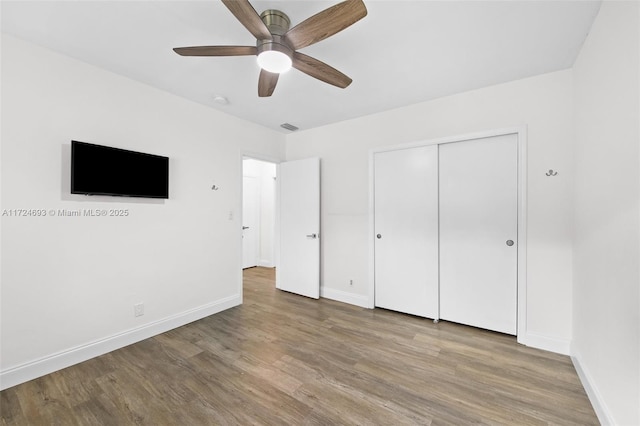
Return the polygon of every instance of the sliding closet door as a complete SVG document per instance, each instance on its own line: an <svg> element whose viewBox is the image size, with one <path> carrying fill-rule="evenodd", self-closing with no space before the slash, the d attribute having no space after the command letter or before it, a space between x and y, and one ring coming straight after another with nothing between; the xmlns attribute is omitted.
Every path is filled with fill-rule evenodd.
<svg viewBox="0 0 640 426"><path fill-rule="evenodd" d="M375 306L430 318L438 318L438 174L437 145L378 153L374 154L374 166L375 288Z"/></svg>
<svg viewBox="0 0 640 426"><path fill-rule="evenodd" d="M517 165L518 161L517 144L517 134L440 145L439 151L440 185L440 311L442 319L516 335L517 281Z"/></svg>

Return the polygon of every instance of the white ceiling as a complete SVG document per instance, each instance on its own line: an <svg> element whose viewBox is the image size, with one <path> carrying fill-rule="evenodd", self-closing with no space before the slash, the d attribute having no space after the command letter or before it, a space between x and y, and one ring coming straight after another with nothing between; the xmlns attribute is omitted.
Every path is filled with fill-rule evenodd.
<svg viewBox="0 0 640 426"><path fill-rule="evenodd" d="M600 1L515 1L393 1L365 0L369 15L337 35L300 51L333 66L351 77L354 82L346 89L338 89L294 70L282 75L272 98L257 97L258 67L254 57L228 57L206 58L177 56L171 48L198 45L255 45L255 39L218 0L194 1L1 1L2 31L111 71L273 129L288 132L278 126L286 122L307 129L461 92L571 67L599 9ZM339 1L251 1L258 13L269 8L282 10L291 18L292 26ZM213 101L214 94L228 97L229 105L221 106Z"/></svg>

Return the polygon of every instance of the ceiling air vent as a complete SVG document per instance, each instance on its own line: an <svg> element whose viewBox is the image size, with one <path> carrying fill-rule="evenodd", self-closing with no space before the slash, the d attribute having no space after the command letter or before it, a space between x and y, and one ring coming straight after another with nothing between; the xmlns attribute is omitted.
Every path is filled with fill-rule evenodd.
<svg viewBox="0 0 640 426"><path fill-rule="evenodd" d="M295 131L299 130L299 128L291 124L287 123L284 123L279 126L290 131Z"/></svg>

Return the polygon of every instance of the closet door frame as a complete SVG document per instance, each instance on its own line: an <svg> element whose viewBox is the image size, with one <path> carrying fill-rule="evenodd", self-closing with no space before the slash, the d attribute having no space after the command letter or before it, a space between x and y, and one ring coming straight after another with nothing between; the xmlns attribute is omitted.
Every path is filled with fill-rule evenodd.
<svg viewBox="0 0 640 426"><path fill-rule="evenodd" d="M518 150L518 190L517 239L518 243L517 262L517 341L522 344L526 344L526 317L527 299L526 250L527 244L526 223L527 201L526 197L527 179L527 126L516 127L498 129L447 137L392 145L376 148L369 151L369 234L368 238L369 256L369 265L368 278L369 282L367 307L371 309L375 308L375 225L374 186L375 175L374 158L376 153L433 145L467 141L491 137L516 134L517 138Z"/></svg>

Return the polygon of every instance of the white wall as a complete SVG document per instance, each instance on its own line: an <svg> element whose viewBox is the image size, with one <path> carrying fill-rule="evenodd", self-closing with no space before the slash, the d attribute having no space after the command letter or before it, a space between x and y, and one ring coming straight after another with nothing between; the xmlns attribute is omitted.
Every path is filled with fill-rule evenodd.
<svg viewBox="0 0 640 426"><path fill-rule="evenodd" d="M528 126L528 209L527 336L522 336L529 344L568 354L572 320L571 217L572 158L571 141L573 137L572 112L572 72L565 70L444 98L293 134L287 135L287 160L313 156L321 156L322 250L322 283L324 296L365 305L368 298L368 153L372 148L409 142L524 125ZM558 171L557 177L545 177L545 172L552 168Z"/></svg>
<svg viewBox="0 0 640 426"><path fill-rule="evenodd" d="M638 2L615 2L605 1L574 66L576 138L575 142L574 301L574 337L572 347L574 360L602 424L640 425L640 274L638 269L640 261L640 128L640 39L640 14Z"/></svg>
<svg viewBox="0 0 640 426"><path fill-rule="evenodd" d="M250 151L281 159L284 154L284 135L185 100L5 35L2 39L2 209L127 209L128 217L2 217L1 384L3 388L241 303L241 152ZM170 156L170 198L165 201L69 195L69 145L71 139ZM133 303L144 302L145 316L134 318ZM213 183L221 187L217 192L210 189Z"/></svg>
<svg viewBox="0 0 640 426"><path fill-rule="evenodd" d="M259 179L259 200L258 204L259 214L258 262L258 266L269 267L275 267L275 214L276 192L276 164L268 162L251 159L245 159L243 162L243 176L255 177Z"/></svg>

